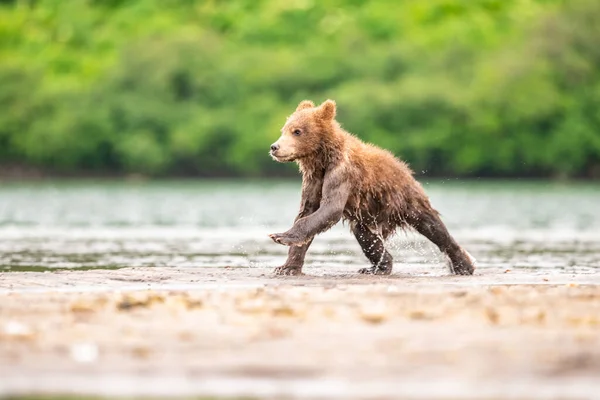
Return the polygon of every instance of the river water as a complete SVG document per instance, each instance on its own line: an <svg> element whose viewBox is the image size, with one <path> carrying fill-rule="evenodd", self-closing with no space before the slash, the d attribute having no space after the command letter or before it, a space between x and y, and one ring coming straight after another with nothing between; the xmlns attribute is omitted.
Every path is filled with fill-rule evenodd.
<svg viewBox="0 0 600 400"><path fill-rule="evenodd" d="M149 266L202 268L276 266L285 258L286 248L272 242L266 235L288 229L299 206L300 180L286 181L271 180L253 181L155 181L151 182L59 181L16 183L0 183L0 271L42 271L50 269L86 269ZM441 180L423 182L424 187L452 233L478 260L479 268L493 267L562 273L593 273L600 265L600 185L596 183L569 183L518 181L482 181ZM347 227L339 225L316 239L307 258L307 265L325 270L330 266L353 272L367 263ZM446 273L441 256L433 246L418 235L401 233L390 241L389 246L396 261L395 271L417 271L425 265L431 265L433 273Z"/></svg>

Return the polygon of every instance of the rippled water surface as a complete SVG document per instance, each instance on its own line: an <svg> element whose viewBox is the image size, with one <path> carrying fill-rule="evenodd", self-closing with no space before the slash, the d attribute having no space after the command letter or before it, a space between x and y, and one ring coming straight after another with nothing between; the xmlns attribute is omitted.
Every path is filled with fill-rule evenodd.
<svg viewBox="0 0 600 400"><path fill-rule="evenodd" d="M300 185L298 181L195 181L173 182L74 182L0 183L0 271L39 270L62 268L116 268L134 266L167 266L200 268L277 266L285 259L286 248L271 242L266 234L286 230L293 220L299 204ZM590 273L600 266L600 185L592 183L565 184L542 182L466 182L451 180L424 183L425 188L454 236L475 255L481 268L492 266L573 273ZM348 229L340 224L314 242L306 262L313 266L348 266L349 273L367 263ZM411 266L429 264L436 270L443 271L441 256L433 246L415 234L399 234L389 245L398 269L411 270Z"/></svg>

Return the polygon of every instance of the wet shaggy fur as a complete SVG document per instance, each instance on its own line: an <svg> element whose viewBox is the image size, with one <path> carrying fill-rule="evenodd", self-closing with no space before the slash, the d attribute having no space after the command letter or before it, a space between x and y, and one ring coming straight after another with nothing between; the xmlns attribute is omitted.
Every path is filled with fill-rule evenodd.
<svg viewBox="0 0 600 400"><path fill-rule="evenodd" d="M310 101L301 102L282 128L282 134L278 141L271 146L271 157L280 162L297 162L303 177L300 211L291 229L283 233L270 235L275 242L290 246L287 262L275 271L279 274L300 274L305 255L315 235L327 230L342 218L348 222L365 255L371 263L371 267L362 269L360 273L391 274L393 259L385 247L385 241L399 228L413 228L433 242L450 260L451 272L470 276L474 270L474 260L453 239L430 202L421 185L415 180L409 167L386 150L363 142L343 129L335 119L336 105L331 99L317 107Z"/></svg>

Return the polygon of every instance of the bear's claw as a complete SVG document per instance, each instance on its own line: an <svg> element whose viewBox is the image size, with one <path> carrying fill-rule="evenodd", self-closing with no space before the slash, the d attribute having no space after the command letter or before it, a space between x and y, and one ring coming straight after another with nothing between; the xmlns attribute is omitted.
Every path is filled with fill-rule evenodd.
<svg viewBox="0 0 600 400"><path fill-rule="evenodd" d="M269 237L276 243L288 246L300 246L305 243L304 242L298 239L284 233L282 234L270 234Z"/></svg>
<svg viewBox="0 0 600 400"><path fill-rule="evenodd" d="M284 276L294 276L303 275L301 268L295 267L280 266L280 267L275 268L273 272L275 275Z"/></svg>

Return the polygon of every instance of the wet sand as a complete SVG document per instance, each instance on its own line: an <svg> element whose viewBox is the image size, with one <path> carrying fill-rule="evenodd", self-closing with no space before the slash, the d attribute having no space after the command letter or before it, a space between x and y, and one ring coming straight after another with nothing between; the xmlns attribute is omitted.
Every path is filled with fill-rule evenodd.
<svg viewBox="0 0 600 400"><path fill-rule="evenodd" d="M0 395L37 393L147 396L253 396L257 398L474 398L596 398L600 388L600 273L576 274L549 274L490 267L478 270L474 277L452 277L440 268L415 267L403 272L400 265L391 277L362 277L340 266L331 268L307 267L305 277L272 277L270 268L128 268L108 270L2 273L0 284Z"/></svg>

